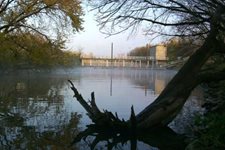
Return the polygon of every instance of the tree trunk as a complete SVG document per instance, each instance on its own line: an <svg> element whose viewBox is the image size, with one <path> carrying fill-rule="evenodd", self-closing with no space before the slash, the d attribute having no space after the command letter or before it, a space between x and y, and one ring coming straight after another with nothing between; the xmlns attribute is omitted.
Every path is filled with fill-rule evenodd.
<svg viewBox="0 0 225 150"><path fill-rule="evenodd" d="M136 116L137 123L137 127L140 129L151 128L157 126L164 126L173 120L182 108L192 91L199 83L199 81L197 77L202 67L211 55L214 53L217 41L216 39L217 31L212 30L206 39L204 43L189 59L179 71L168 84L166 87L154 102L149 105L141 112Z"/></svg>

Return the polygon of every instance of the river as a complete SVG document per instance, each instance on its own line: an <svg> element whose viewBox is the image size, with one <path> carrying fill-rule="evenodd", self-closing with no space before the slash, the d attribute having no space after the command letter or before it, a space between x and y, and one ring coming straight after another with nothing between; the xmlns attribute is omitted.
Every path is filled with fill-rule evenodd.
<svg viewBox="0 0 225 150"><path fill-rule="evenodd" d="M5 72L0 73L0 125L0 149L71 149L68 146L73 139L79 132L84 130L86 125L90 124L91 122L86 115L86 113L79 103L73 97L73 93L67 80L70 79L75 85L84 98L89 101L91 92L94 91L95 93L96 102L100 109L106 109L117 113L120 118L128 119L130 114L130 109L133 104L136 114L152 102L160 93L172 77L175 75L176 71L168 70L158 70L127 68L102 68L86 67L84 68L65 69L43 70L25 70ZM193 118L196 112L202 112L201 106L202 102L202 92L199 87L193 93L185 105L184 109L178 116L169 126L178 133L190 133L190 127L193 122ZM156 146L147 144L139 140L136 145L140 149L149 149L156 150ZM73 147L73 149L88 149L87 141L82 141ZM129 143L116 146L114 149L129 149ZM97 145L97 149L101 149L105 146L104 142Z"/></svg>

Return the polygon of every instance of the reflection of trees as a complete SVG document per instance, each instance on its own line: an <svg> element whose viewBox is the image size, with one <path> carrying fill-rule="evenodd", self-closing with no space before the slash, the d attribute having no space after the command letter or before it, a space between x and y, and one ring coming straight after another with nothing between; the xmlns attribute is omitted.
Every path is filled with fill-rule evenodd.
<svg viewBox="0 0 225 150"><path fill-rule="evenodd" d="M59 112L63 105L63 97L60 93L60 89L65 85L65 80L58 78L51 78L49 77L44 74L34 75L36 74L29 75L29 72L21 72L23 73L18 73L16 77L15 74L11 74L8 76L3 76L0 80L1 83L0 86L1 95L0 100L3 103L0 107L1 108L1 112L10 113L17 113L23 115L23 117L30 117L45 113L45 112L49 111L49 109L53 107L57 108Z"/></svg>
<svg viewBox="0 0 225 150"><path fill-rule="evenodd" d="M78 131L78 127L77 126L79 122L79 120L81 116L76 113L72 113L68 124L64 124L59 126L58 130L39 132L36 131L35 127L29 126L18 126L15 121L14 126L7 127L9 126L7 126L1 127L0 134L1 141L0 144L0 148L5 149L57 149L67 149L70 144L72 138L76 135Z"/></svg>
<svg viewBox="0 0 225 150"><path fill-rule="evenodd" d="M33 98L42 96L44 98L45 95L51 96L48 91L54 88L54 92L59 92L57 90L63 87L65 82L65 80L61 78L54 77L50 77L51 73L40 73L34 72L30 73L29 71L25 71L23 72L15 72L8 75L3 75L1 79L0 80L1 83L0 88L2 94L0 95L4 96L11 95L9 96L14 96L18 98L24 98L31 97Z"/></svg>
<svg viewBox="0 0 225 150"><path fill-rule="evenodd" d="M77 126L79 122L81 116L76 113L72 113L65 109L64 104L64 98L61 94L61 90L65 86L67 79L63 76L53 76L49 73L37 73L37 75L34 73L29 74L28 72L20 72L17 74L10 74L7 76L5 75L0 78L0 104L0 125L1 123L0 132L0 149L46 149L48 148L53 149L57 148L62 149L66 149L70 143L72 138L77 134L78 128Z"/></svg>
<svg viewBox="0 0 225 150"><path fill-rule="evenodd" d="M3 100L0 101L3 105L0 106L0 125L1 123L0 132L0 149L36 149L59 148L63 149L67 147L70 143L72 138L76 135L79 129L78 124L81 116L76 113L68 114L68 112L62 109L58 110L52 108L54 104L48 105L43 106L42 102L39 103L34 101L31 105L25 106L28 103L21 105L21 103L13 103L9 97L6 101L9 103L3 103ZM42 105L42 107L34 107L39 105ZM15 108L16 110L12 110Z"/></svg>

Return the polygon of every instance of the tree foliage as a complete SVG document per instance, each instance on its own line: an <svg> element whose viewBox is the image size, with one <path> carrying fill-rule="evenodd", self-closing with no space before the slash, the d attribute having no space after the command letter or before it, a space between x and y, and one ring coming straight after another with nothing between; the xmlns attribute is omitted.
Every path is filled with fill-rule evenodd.
<svg viewBox="0 0 225 150"><path fill-rule="evenodd" d="M1 51L0 58L1 66L12 66L24 64L27 65L43 66L47 65L50 66L55 65L70 64L75 61L68 63L68 59L73 60L69 57L77 58L74 60L78 60L79 54L74 54L61 51L64 47L65 39L66 35L82 30L81 24L83 20L82 19L83 12L81 6L81 2L78 0L10 0L0 0L0 43L1 41L0 50Z"/></svg>
<svg viewBox="0 0 225 150"><path fill-rule="evenodd" d="M81 25L82 21L81 17L83 14L79 0L22 0L0 0L0 32L7 34L17 32L28 32L37 33L46 38L52 39L60 35L64 34L72 29L75 31L78 31L82 29Z"/></svg>
<svg viewBox="0 0 225 150"><path fill-rule="evenodd" d="M194 41L190 38L187 38L175 37L168 40L168 41L163 43L167 48L167 54L170 61L176 60L179 58L183 58L188 57L194 53L197 48L199 48L202 43L202 41L200 40ZM150 50L151 46L152 45L148 44L144 46L137 47L131 50L128 54L130 56L150 56Z"/></svg>
<svg viewBox="0 0 225 150"><path fill-rule="evenodd" d="M147 44L147 45L139 47L137 47L132 50L127 54L130 56L149 56L150 54L150 48L151 46Z"/></svg>
<svg viewBox="0 0 225 150"><path fill-rule="evenodd" d="M0 49L0 64L1 64L0 68L15 67L44 67L59 66L63 65L64 66L68 66L72 65L79 64L79 59L80 55L79 52L75 52L63 51L62 49L64 45L64 42L62 41L54 43L50 43L48 40L36 33L33 34L28 32L29 33L20 33L11 35L7 35L1 34L0 37L1 42Z"/></svg>
<svg viewBox="0 0 225 150"><path fill-rule="evenodd" d="M194 41L190 38L182 38L178 37L176 38L172 38L167 42L165 44L167 47L167 52L169 60L172 61L179 59L179 58L183 58L191 56L197 49L198 48L199 48L202 43L203 42L199 40L195 41Z"/></svg>

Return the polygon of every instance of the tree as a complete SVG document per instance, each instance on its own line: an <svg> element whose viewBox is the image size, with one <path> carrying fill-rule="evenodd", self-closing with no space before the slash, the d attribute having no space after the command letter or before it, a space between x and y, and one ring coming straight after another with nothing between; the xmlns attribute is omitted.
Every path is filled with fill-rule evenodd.
<svg viewBox="0 0 225 150"><path fill-rule="evenodd" d="M82 30L82 18L83 12L81 6L81 2L78 0L12 0L0 0L0 39L1 43L0 48L1 53L0 56L0 62L5 62L5 64L2 63L1 65L5 65L7 64L12 65L24 63L27 61L26 64L44 65L48 65L55 64L56 57L61 55L57 53L62 53L61 49L63 48L65 41L66 35Z"/></svg>
<svg viewBox="0 0 225 150"><path fill-rule="evenodd" d="M119 0L102 1L104 0L95 1L91 1L93 6L98 12L99 15L98 20L102 28L105 27L107 30L110 24L110 35L119 33L130 28L140 27L141 23L146 22L149 27L146 30L148 34L155 33L162 35L173 36L190 37L204 40L203 44L197 49L189 59L177 73L154 102L148 105L145 109L135 116L132 109L131 118L126 124L132 123L131 127L140 130L152 128L154 127L165 126L172 121L181 109L194 88L198 85L205 82L225 80L225 71L224 67L209 69L204 69L204 65L210 57L218 53L224 56L225 50L225 2L222 0L190 0L186 1L166 0L159 1L159 0L125 0L117 1ZM89 116L96 125L104 126L106 122L110 126L121 124L124 123L117 116L107 111L101 112L96 106L93 94L92 95L92 99L90 104L85 102L74 86L72 86L75 96L82 105L87 111Z"/></svg>
<svg viewBox="0 0 225 150"><path fill-rule="evenodd" d="M29 0L31 1L23 0L0 0L0 32L6 34L12 34L16 32L24 32L37 33L47 39L57 39L57 36L61 36L67 33L71 33L71 29L78 31L82 29L81 25L82 21L81 17L83 14L79 0Z"/></svg>
<svg viewBox="0 0 225 150"><path fill-rule="evenodd" d="M0 48L0 68L4 68L13 67L20 68L43 67L48 67L62 66L67 67L77 65L80 63L80 53L76 52L67 51L63 51L65 41L61 41L61 40L53 43L48 41L47 39L37 33L32 33L26 32L28 33L22 33L12 34L5 36L4 34L0 34L0 39L1 43Z"/></svg>
<svg viewBox="0 0 225 150"><path fill-rule="evenodd" d="M188 57L194 53L196 49L200 47L202 41L193 41L192 39L185 37L187 38L176 37L178 38L171 38L167 43L166 41L167 53L169 60L170 61L175 61L179 58L183 58Z"/></svg>
<svg viewBox="0 0 225 150"><path fill-rule="evenodd" d="M57 45L62 42L63 38L72 32L83 30L81 25L82 21L83 21L81 17L83 13L79 0L68 0L70 1L62 0L29 0L31 1L23 0L0 0L0 33L6 38L8 38L18 34L20 35L29 33L32 34L37 34L42 37L46 39L50 43ZM10 40L15 40L13 39L7 39ZM23 38L23 36L20 37Z"/></svg>
<svg viewBox="0 0 225 150"><path fill-rule="evenodd" d="M137 47L132 50L127 54L130 56L150 56L150 45L147 44L146 46Z"/></svg>

